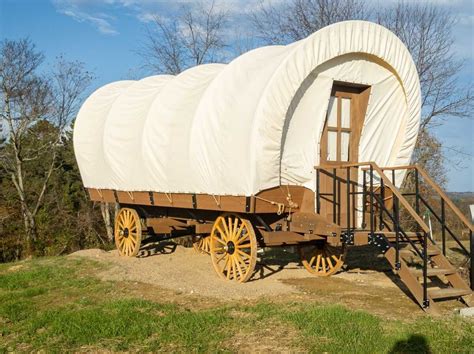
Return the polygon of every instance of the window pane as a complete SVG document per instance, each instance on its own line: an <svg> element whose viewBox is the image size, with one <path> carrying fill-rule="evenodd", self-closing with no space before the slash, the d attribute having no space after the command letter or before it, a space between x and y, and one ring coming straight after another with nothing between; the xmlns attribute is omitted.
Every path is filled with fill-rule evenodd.
<svg viewBox="0 0 474 354"><path fill-rule="evenodd" d="M341 161L349 161L349 148L350 133L344 132L342 132L341 135Z"/></svg>
<svg viewBox="0 0 474 354"><path fill-rule="evenodd" d="M337 159L337 132L329 131L328 132L328 140L327 153L328 151L327 161L336 161Z"/></svg>
<svg viewBox="0 0 474 354"><path fill-rule="evenodd" d="M350 128L351 105L351 99L346 98L342 98L341 105L341 126L344 128Z"/></svg>
<svg viewBox="0 0 474 354"><path fill-rule="evenodd" d="M328 110L328 126L335 127L337 126L337 101L336 97L332 96L330 98Z"/></svg>

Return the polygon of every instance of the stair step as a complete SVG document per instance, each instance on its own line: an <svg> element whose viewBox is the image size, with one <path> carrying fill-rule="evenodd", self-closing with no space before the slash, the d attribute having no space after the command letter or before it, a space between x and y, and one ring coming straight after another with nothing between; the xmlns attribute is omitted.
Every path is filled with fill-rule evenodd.
<svg viewBox="0 0 474 354"><path fill-rule="evenodd" d="M456 273L456 269L454 268L431 268L427 269L427 276L435 276L452 274ZM411 271L414 275L418 277L422 277L423 275L423 270L421 269L414 269L416 270L411 270Z"/></svg>
<svg viewBox="0 0 474 354"><path fill-rule="evenodd" d="M433 246L428 246L427 249L428 256L432 256L441 254L441 252L437 247ZM402 249L400 250L400 254L403 255L416 255L416 253L414 249L410 246L406 247L408 248ZM421 247L420 246L420 251L422 251Z"/></svg>
<svg viewBox="0 0 474 354"><path fill-rule="evenodd" d="M428 289L428 293L431 298L435 299L439 299L457 297L463 296L471 294L471 290L467 289L451 288L446 288L442 289Z"/></svg>

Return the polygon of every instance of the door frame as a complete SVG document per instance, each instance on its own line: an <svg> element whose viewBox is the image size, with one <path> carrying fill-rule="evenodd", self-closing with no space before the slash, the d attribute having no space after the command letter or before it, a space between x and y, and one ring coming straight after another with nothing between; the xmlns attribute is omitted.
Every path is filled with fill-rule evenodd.
<svg viewBox="0 0 474 354"><path fill-rule="evenodd" d="M371 87L370 86L344 82L334 81L331 91L331 96L351 98L351 116L348 161L328 161L322 156L327 156L327 148L329 101L328 102L328 108L321 134L319 149L320 162L319 166L327 166L329 170L342 165L355 162L359 162L359 145L366 116ZM322 193L327 195L325 203L323 198L321 199L320 214L332 222L338 224L342 227L346 227L346 198L341 196L346 195L347 175L346 169L337 171L336 178L337 185L334 189L334 179L321 173L320 174L319 188ZM353 189L358 183L358 169L349 169L350 188ZM351 198L350 202L351 218L355 222L355 209L358 204L357 198ZM345 130L341 126L341 112L338 106L337 117L338 122L337 126L338 135ZM342 144L338 142L337 153L337 158L341 156L340 148ZM337 209L332 206L336 200L338 202ZM332 197L328 196L336 190L336 195ZM338 99L338 105L342 101ZM334 215L334 209L338 210Z"/></svg>

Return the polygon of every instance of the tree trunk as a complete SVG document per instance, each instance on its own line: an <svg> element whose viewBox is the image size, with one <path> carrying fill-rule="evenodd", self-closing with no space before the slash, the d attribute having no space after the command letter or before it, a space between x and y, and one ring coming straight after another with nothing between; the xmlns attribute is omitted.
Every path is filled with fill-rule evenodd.
<svg viewBox="0 0 474 354"><path fill-rule="evenodd" d="M37 239L37 235L36 222L34 217L29 211L24 203L20 203L22 204L22 213L24 221L25 231L26 256L29 257L33 256L35 252L35 244Z"/></svg>
<svg viewBox="0 0 474 354"><path fill-rule="evenodd" d="M113 229L113 224L111 219L109 203L101 203L100 206L101 212L106 230L107 236L107 240L108 238L109 242L113 242L114 238Z"/></svg>

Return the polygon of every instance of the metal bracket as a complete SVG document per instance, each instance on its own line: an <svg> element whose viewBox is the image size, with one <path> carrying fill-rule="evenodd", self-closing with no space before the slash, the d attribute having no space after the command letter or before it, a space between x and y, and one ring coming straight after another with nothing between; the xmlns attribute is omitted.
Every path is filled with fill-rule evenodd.
<svg viewBox="0 0 474 354"><path fill-rule="evenodd" d="M154 199L153 192L150 191L149 194L150 204L153 205L154 205Z"/></svg>
<svg viewBox="0 0 474 354"><path fill-rule="evenodd" d="M192 204L194 209L198 208L197 207L197 201L196 194L192 194Z"/></svg>
<svg viewBox="0 0 474 354"><path fill-rule="evenodd" d="M119 200L118 195L116 190L113 191L115 202L118 203L119 203Z"/></svg>
<svg viewBox="0 0 474 354"><path fill-rule="evenodd" d="M250 212L251 202L251 197L247 196L246 199L245 210L247 213Z"/></svg>
<svg viewBox="0 0 474 354"><path fill-rule="evenodd" d="M395 270L398 270L396 271L400 270L401 266L401 263L400 262L396 262L395 265Z"/></svg>
<svg viewBox="0 0 474 354"><path fill-rule="evenodd" d="M354 234L352 233L342 233L340 237L341 242L346 245L354 245Z"/></svg>
<svg viewBox="0 0 474 354"><path fill-rule="evenodd" d="M385 236L381 234L374 233L373 235L369 235L368 239L368 243L376 246L385 254L391 246Z"/></svg>
<svg viewBox="0 0 474 354"><path fill-rule="evenodd" d="M427 298L426 300L423 300L423 308L429 308L430 304L430 302Z"/></svg>

